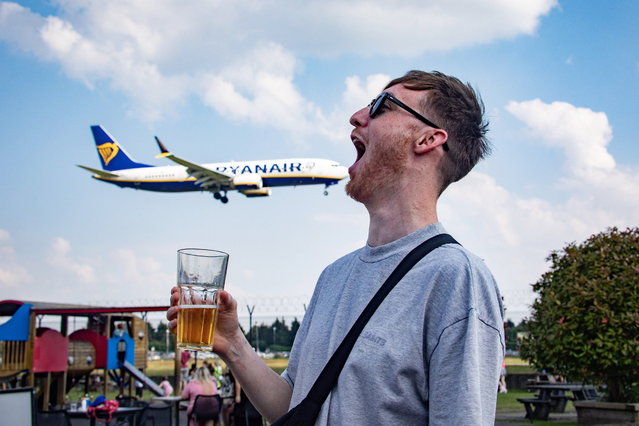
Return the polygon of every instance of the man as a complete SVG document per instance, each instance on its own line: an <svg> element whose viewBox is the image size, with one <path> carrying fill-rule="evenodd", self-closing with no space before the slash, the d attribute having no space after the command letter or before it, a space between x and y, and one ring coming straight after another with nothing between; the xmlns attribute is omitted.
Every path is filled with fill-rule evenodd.
<svg viewBox="0 0 639 426"><path fill-rule="evenodd" d="M255 354L239 329L235 302L227 292L221 293L215 348L243 385L248 397L271 423L304 398L321 370L372 296L405 255L422 241L446 231L438 221L436 207L439 196L449 184L464 177L488 151L483 106L472 88L449 76L436 72L412 71L390 82L383 93L368 106L356 112L350 119L353 129L351 139L357 151L357 159L349 169L350 179L345 191L354 199L364 204L370 217L367 245L337 261L325 269L320 277L293 347L287 370L280 376L271 371ZM363 425L368 424L493 424L499 372L504 353L501 298L492 276L482 261L459 245L447 244L435 250L419 262L399 283L387 297L364 329L352 351L335 387L323 405L317 424ZM172 307L167 314L173 329L178 308ZM174 287L171 302L175 306L178 290Z"/></svg>
<svg viewBox="0 0 639 426"><path fill-rule="evenodd" d="M180 355L180 383L179 392L181 392L184 388L188 382L189 376L189 370L188 363L191 357L190 351L185 350L179 351Z"/></svg>

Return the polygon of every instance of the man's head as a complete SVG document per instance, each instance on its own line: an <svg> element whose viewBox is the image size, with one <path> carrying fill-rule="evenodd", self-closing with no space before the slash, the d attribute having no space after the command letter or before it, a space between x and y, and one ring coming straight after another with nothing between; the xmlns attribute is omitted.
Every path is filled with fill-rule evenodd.
<svg viewBox="0 0 639 426"><path fill-rule="evenodd" d="M448 138L442 149L447 148L440 163L440 184L439 193L443 192L446 187L466 176L479 160L483 158L489 153L490 149L486 134L488 127L488 122L484 120L484 106L478 94L470 85L462 83L459 79L435 71L430 73L413 70L387 84L385 90L396 85L400 85L407 89L417 91L424 91L426 95L420 97L421 101L417 112L426 115L431 122L447 132Z"/></svg>

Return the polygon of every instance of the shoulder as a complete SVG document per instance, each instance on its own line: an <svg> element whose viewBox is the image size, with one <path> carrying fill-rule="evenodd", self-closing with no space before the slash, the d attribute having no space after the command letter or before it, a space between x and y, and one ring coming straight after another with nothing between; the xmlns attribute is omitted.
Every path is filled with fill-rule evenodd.
<svg viewBox="0 0 639 426"><path fill-rule="evenodd" d="M361 248L342 256L327 266L323 271L321 276L330 275L337 273L345 269L350 267L358 258L359 254L362 250Z"/></svg>
<svg viewBox="0 0 639 426"><path fill-rule="evenodd" d="M482 259L458 244L447 244L434 251L424 262L420 262L418 269L431 277L431 309L438 311L444 309L441 319L445 322L453 322L473 314L494 326L498 326L502 321L502 307L501 296L496 282L488 267Z"/></svg>
<svg viewBox="0 0 639 426"><path fill-rule="evenodd" d="M483 259L474 254L459 244L446 244L433 251L427 258L427 262L422 262L421 267L428 268L434 268L436 273L443 279L447 279L451 283L488 286L496 288L495 280L491 272Z"/></svg>
<svg viewBox="0 0 639 426"><path fill-rule="evenodd" d="M327 290L330 291L334 291L334 286L341 286L349 275L353 268L354 263L357 262L358 255L361 249L352 252L339 258L324 268L317 281L314 291L314 296Z"/></svg>

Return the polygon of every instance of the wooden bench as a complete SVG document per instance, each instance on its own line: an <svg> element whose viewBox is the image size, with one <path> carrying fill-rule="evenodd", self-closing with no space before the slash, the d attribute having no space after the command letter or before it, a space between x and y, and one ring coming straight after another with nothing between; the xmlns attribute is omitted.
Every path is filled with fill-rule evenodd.
<svg viewBox="0 0 639 426"><path fill-rule="evenodd" d="M551 405L551 401L535 398L517 398L518 401L524 404L526 411L526 418L530 420L547 420L549 416Z"/></svg>
<svg viewBox="0 0 639 426"><path fill-rule="evenodd" d="M586 400L584 401L593 400L597 400L601 398L597 391L594 387L585 387L581 389L576 389L572 391L574 396L574 400Z"/></svg>
<svg viewBox="0 0 639 426"><path fill-rule="evenodd" d="M551 404L550 411L556 413L565 412L566 405L569 400L573 400L576 398L561 394L563 395L550 395L551 400Z"/></svg>

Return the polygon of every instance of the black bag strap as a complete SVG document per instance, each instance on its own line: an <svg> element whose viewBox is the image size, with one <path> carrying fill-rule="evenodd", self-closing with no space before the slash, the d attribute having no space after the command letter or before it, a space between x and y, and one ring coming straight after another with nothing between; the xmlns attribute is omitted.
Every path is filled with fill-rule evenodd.
<svg viewBox="0 0 639 426"><path fill-rule="evenodd" d="M357 319L316 380L305 399L310 399L319 409L335 385L346 361L361 332L369 320L385 298L410 269L431 251L444 244L459 244L450 234L438 234L422 243L408 253L386 280Z"/></svg>

